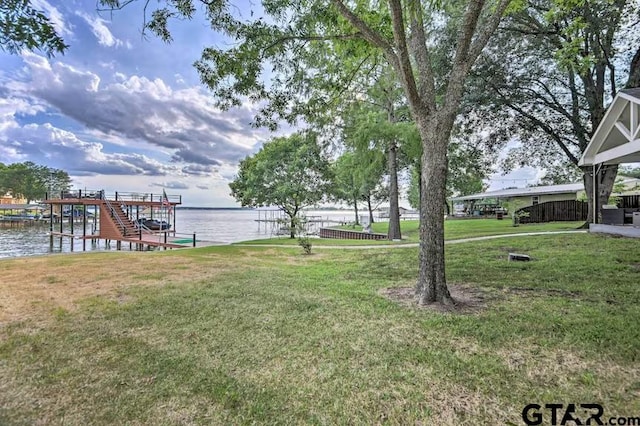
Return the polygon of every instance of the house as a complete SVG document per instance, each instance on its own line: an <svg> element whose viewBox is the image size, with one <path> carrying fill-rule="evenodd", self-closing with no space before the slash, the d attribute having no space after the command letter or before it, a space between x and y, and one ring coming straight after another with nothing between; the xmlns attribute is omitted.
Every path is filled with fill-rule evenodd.
<svg viewBox="0 0 640 426"><path fill-rule="evenodd" d="M515 188L505 189L451 198L452 204L460 206L464 206L463 209L454 209L454 211L461 212L465 215L481 216L493 214L499 212L504 212L505 208L514 209L535 205L550 201L564 201L568 200L575 201L580 198L581 193L584 193L584 185L581 183L574 183L570 184L554 185L520 188Z"/></svg>
<svg viewBox="0 0 640 426"><path fill-rule="evenodd" d="M10 193L8 193L3 196L0 196L0 204L24 204L26 203L26 199L13 197Z"/></svg>
<svg viewBox="0 0 640 426"><path fill-rule="evenodd" d="M592 171L593 193L597 193L601 175L602 166L640 162L640 88L622 90L617 94L592 137L579 162L581 167L590 167ZM596 232L609 233L634 237L640 237L640 196L635 196L639 198L633 205L626 205L621 208L614 206L599 206L597 200L593 204L593 220L590 226L590 232Z"/></svg>

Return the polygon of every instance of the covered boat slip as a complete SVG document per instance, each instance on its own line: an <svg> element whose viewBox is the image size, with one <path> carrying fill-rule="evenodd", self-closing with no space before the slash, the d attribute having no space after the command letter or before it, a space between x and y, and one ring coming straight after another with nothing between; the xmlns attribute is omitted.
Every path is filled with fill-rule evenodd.
<svg viewBox="0 0 640 426"><path fill-rule="evenodd" d="M9 227L31 225L35 224L41 217L44 207L37 204L4 204L0 204L0 227Z"/></svg>
<svg viewBox="0 0 640 426"><path fill-rule="evenodd" d="M638 205L631 207L599 206L597 200L599 176L603 166L633 163L640 163L640 88L621 90L616 96L600 124L596 130L579 163L581 167L592 167L593 191L593 221L590 225L590 232L608 233L632 237L640 237L640 209ZM600 224L597 217L601 217Z"/></svg>
<svg viewBox="0 0 640 426"><path fill-rule="evenodd" d="M129 243L130 249L135 246L136 250L142 250L145 246L150 247L178 248L195 246L195 234L178 234L175 229L175 207L183 202L180 195L123 192L107 193L103 190L96 191L88 190L75 190L48 194L42 204L48 205L51 219L49 228L52 241L54 237L77 239L83 239L83 250L87 239L94 243L100 240L105 240L105 245L115 240L117 249L121 248L122 242ZM79 207L83 220L80 226L81 234L75 233L73 221L69 221L69 229L65 231L62 220L59 224L59 229L54 229L54 209L61 212L68 208L76 212ZM151 214L149 219L153 219L154 211L157 219L166 219L168 224L173 217L173 226L158 230L152 230L140 225L143 212ZM91 220L93 224L87 233L88 225L89 209L99 212L98 219L94 215Z"/></svg>

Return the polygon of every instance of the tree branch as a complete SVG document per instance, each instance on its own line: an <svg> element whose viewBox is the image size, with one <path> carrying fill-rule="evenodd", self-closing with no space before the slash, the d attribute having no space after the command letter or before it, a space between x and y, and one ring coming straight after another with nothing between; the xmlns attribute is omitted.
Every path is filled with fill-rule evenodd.
<svg viewBox="0 0 640 426"><path fill-rule="evenodd" d="M407 39L401 1L399 0L389 0L389 4L391 15L395 46L397 50L398 62L397 71L400 75L403 83L406 89L409 104L414 107L422 104L422 100L418 91L412 66L407 43Z"/></svg>
<svg viewBox="0 0 640 426"><path fill-rule="evenodd" d="M473 42L469 50L468 61L468 66L470 68L482 51L497 28L501 20L504 13L511 2L511 0L500 0L493 14L487 18L482 29Z"/></svg>
<svg viewBox="0 0 640 426"><path fill-rule="evenodd" d="M336 7L341 15L351 23L355 28L361 32L364 38L375 46L381 48L389 60L398 61L392 45L377 32L370 27L358 16L353 12L340 0L331 0Z"/></svg>
<svg viewBox="0 0 640 426"><path fill-rule="evenodd" d="M430 111L435 111L436 107L435 98L435 91L434 76L429 53L427 46L427 40L424 28L424 20L420 3L416 2L411 2L411 16L410 20L411 34L410 45L419 71L418 76L418 81L419 85L418 90L421 98Z"/></svg>
<svg viewBox="0 0 640 426"><path fill-rule="evenodd" d="M568 147L559 135L546 123L531 114L516 106L511 104L507 104L508 107L527 119L541 129L553 139L573 164L577 166L579 159L570 151Z"/></svg>

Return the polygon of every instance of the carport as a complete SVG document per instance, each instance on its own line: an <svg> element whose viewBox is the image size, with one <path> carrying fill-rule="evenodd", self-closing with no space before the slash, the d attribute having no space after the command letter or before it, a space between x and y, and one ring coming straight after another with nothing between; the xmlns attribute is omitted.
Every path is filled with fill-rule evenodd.
<svg viewBox="0 0 640 426"><path fill-rule="evenodd" d="M609 233L628 236L640 237L640 209L605 209L598 205L597 188L598 174L603 166L640 162L640 88L622 90L617 94L591 140L579 162L579 166L592 167L593 191L593 220L589 228L591 232ZM602 218L602 223L597 223L598 213Z"/></svg>

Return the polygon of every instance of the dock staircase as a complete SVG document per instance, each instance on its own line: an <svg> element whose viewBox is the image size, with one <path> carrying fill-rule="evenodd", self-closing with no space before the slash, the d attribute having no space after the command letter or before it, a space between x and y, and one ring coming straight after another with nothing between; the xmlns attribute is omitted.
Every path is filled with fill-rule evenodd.
<svg viewBox="0 0 640 426"><path fill-rule="evenodd" d="M103 234L109 234L110 239L130 239L135 238L140 235L141 230L136 225L129 217L120 205L116 205L105 198L102 208L105 211L101 211L101 229Z"/></svg>

